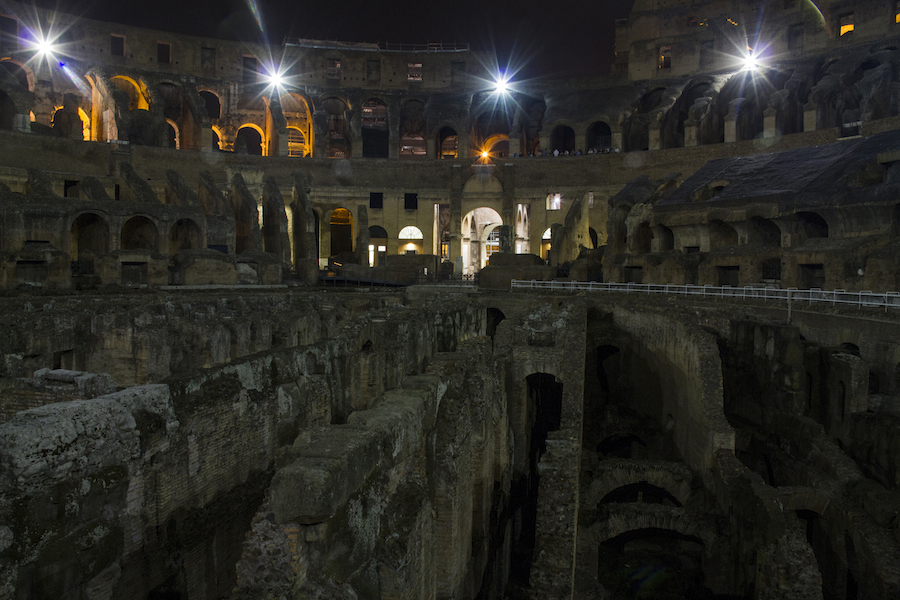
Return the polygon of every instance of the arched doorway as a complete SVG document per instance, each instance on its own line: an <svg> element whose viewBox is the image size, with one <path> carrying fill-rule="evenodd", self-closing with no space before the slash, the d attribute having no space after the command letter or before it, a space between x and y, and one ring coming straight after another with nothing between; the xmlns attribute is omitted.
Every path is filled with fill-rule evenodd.
<svg viewBox="0 0 900 600"><path fill-rule="evenodd" d="M199 226L192 219L180 219L171 228L168 238L168 251L169 255L173 255L182 250L200 249L202 246L202 233Z"/></svg>
<svg viewBox="0 0 900 600"><path fill-rule="evenodd" d="M288 144L288 155L292 157L303 157L312 155L312 137L311 116L307 100L295 93L281 95L280 102L283 114L287 122Z"/></svg>
<svg viewBox="0 0 900 600"><path fill-rule="evenodd" d="M602 121L598 121L591 125L588 131L586 142L589 150L596 152L605 152L609 150L612 144L611 128L608 124Z"/></svg>
<svg viewBox="0 0 900 600"><path fill-rule="evenodd" d="M333 210L330 220L331 245L330 252L330 256L335 256L345 252L352 252L353 248L352 235L352 214L348 209L342 208Z"/></svg>
<svg viewBox="0 0 900 600"><path fill-rule="evenodd" d="M571 154L576 150L575 143L575 132L570 126L560 125L553 129L551 136L551 150L555 152L557 149L560 154L567 152Z"/></svg>
<svg viewBox="0 0 900 600"><path fill-rule="evenodd" d="M155 224L148 217L137 216L128 220L122 227L120 238L120 247L125 250L131 250L144 249L153 252L157 252L159 245L158 230Z"/></svg>
<svg viewBox="0 0 900 600"><path fill-rule="evenodd" d="M70 256L73 262L82 260L85 254L101 255L108 253L109 243L109 228L106 222L99 215L92 213L85 213L78 216L73 222L71 227Z"/></svg>
<svg viewBox="0 0 900 600"><path fill-rule="evenodd" d="M463 273L467 275L471 275L479 271L485 266L490 255L494 251L499 250L499 239L489 239L491 235L502 222L500 214L494 209L487 207L480 207L471 211L464 216L461 229L462 235Z"/></svg>
<svg viewBox="0 0 900 600"><path fill-rule="evenodd" d="M245 154L263 156L262 141L262 134L256 127L249 125L245 125L238 130L234 145L234 151L239 154Z"/></svg>

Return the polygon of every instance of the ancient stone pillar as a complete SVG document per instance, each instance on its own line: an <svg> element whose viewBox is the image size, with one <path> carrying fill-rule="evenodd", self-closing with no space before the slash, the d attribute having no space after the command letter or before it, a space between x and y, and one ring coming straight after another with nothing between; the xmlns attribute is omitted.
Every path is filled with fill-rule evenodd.
<svg viewBox="0 0 900 600"><path fill-rule="evenodd" d="M814 103L810 102L803 107L803 132L816 131L817 111L817 107Z"/></svg>
<svg viewBox="0 0 900 600"><path fill-rule="evenodd" d="M660 128L661 126L659 122L654 122L649 125L649 132L648 130L649 138L649 150L657 150L661 149L661 145Z"/></svg>
<svg viewBox="0 0 900 600"><path fill-rule="evenodd" d="M693 119L687 119L685 122L684 145L686 147L693 147L698 145L699 137L699 129L697 121Z"/></svg>
<svg viewBox="0 0 900 600"><path fill-rule="evenodd" d="M777 113L776 109L769 107L763 111L764 119L764 125L763 138L772 138L776 137L778 133L776 127L776 117Z"/></svg>
<svg viewBox="0 0 900 600"><path fill-rule="evenodd" d="M621 131L614 131L611 135L611 145L613 150L618 149L622 150L622 142L623 140Z"/></svg>

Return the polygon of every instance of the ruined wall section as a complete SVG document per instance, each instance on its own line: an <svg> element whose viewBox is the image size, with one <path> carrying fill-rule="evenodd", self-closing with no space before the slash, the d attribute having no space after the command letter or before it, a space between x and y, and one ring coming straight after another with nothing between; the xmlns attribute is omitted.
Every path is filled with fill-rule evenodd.
<svg viewBox="0 0 900 600"><path fill-rule="evenodd" d="M640 382L639 373L650 367L667 383L661 390L637 390L633 401L637 407L655 416L663 424L671 419L673 440L687 464L697 472L706 473L714 462L714 452L718 449L734 449L734 432L725 418L721 392L721 374L717 348L713 337L702 331L689 315L680 315L677 319L660 311L618 304L611 310L616 325L630 338L630 354L637 359L632 368L636 383ZM662 397L653 397L660 392Z"/></svg>
<svg viewBox="0 0 900 600"><path fill-rule="evenodd" d="M497 523L509 498L509 466L508 423L501 368L491 359L489 342L482 337L462 343L458 352L436 354L425 375L406 378L401 387L388 391L369 407L350 414L347 424L318 428L298 437L273 478L266 502L255 517L253 530L245 541L235 598L248 599L272 594L405 599L469 598L503 589L505 536L496 534Z"/></svg>
<svg viewBox="0 0 900 600"><path fill-rule="evenodd" d="M18 414L0 430L3 531L1 599L22 594L63 598L70 594L105 589L89 597L143 597L152 591L198 598L219 598L231 591L242 538L260 504L277 458L305 428L332 424L354 389L349 368L360 348L358 327L337 328L335 337L307 346L256 355L248 359L170 379L167 384L131 388L103 398L79 402L62 402ZM436 339L457 341L483 330L483 317L475 308L453 302L426 314L410 309L385 310L381 324L371 333L375 353L396 351L379 340L391 339L409 350L397 359L422 356L396 368L400 381L417 371L437 350ZM352 302L342 308L348 315L364 313L368 300L354 309ZM450 332L433 333L446 324Z"/></svg>

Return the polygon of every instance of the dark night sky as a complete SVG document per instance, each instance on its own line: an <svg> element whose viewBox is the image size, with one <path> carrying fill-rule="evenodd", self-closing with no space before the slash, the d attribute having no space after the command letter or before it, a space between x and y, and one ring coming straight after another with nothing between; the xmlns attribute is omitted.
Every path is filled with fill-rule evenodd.
<svg viewBox="0 0 900 600"><path fill-rule="evenodd" d="M514 64L527 64L518 78L533 76L557 77L579 75L606 75L613 56L614 19L627 17L633 0L448 0L441 2L425 0L258 0L270 43L281 43L286 36L346 41L412 43L443 41L467 42L475 49L496 49L502 66L510 55ZM93 18L170 31L250 41L259 41L258 28L245 0L196 1L186 0L61 0L60 9ZM42 0L45 7L54 0Z"/></svg>

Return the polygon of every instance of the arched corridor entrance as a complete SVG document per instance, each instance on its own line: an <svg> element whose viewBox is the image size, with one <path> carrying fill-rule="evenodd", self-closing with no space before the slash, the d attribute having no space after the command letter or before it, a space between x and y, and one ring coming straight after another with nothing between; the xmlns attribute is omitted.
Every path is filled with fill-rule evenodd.
<svg viewBox="0 0 900 600"><path fill-rule="evenodd" d="M502 224L502 218L496 210L486 207L481 207L471 211L464 216L461 231L462 235L463 273L469 275L476 273L486 266L490 255L499 251L499 232L496 228Z"/></svg>

